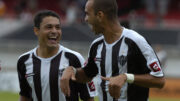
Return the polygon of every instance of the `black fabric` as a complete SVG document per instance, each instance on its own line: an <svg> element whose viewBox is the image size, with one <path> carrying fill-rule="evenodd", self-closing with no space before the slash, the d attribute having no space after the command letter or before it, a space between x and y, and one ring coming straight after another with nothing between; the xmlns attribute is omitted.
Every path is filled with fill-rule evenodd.
<svg viewBox="0 0 180 101"><path fill-rule="evenodd" d="M112 76L116 76L119 75L119 70L118 63L118 59L120 48L122 41L123 38L122 38L113 46L112 53Z"/></svg>
<svg viewBox="0 0 180 101"><path fill-rule="evenodd" d="M105 66L106 52L106 47L104 43L103 44L103 48L101 54L101 64L100 62L101 70L101 76L106 77ZM103 93L103 101L107 101L107 94L105 90L106 88L105 89L106 86L105 85L106 81L102 80L101 84L101 88Z"/></svg>
<svg viewBox="0 0 180 101"><path fill-rule="evenodd" d="M79 101L79 95L82 100L86 100L90 98L90 96L88 92L88 88L87 88L86 84L78 83L71 80L70 81L70 86L71 92L70 96L72 97L68 97L67 100L70 101ZM77 68L82 67L80 61L77 57L77 56L74 55L74 54L67 52L65 53L65 57L69 59L69 65L74 67Z"/></svg>
<svg viewBox="0 0 180 101"><path fill-rule="evenodd" d="M51 62L50 71L50 79L49 77L50 81L49 79L50 83L50 87L51 101L59 101L59 96L58 85L59 87L58 83L59 81L58 80L58 75L59 77L58 73L60 64L60 60L61 58L62 52L56 56Z"/></svg>
<svg viewBox="0 0 180 101"><path fill-rule="evenodd" d="M40 60L36 57L34 55L34 53L32 57L33 57L33 71L35 75L33 77L34 83L35 91L38 101L42 101L42 94L41 79L41 71L40 73L41 69L41 60Z"/></svg>
<svg viewBox="0 0 180 101"><path fill-rule="evenodd" d="M17 68L18 76L20 83L19 81L20 85L20 90L21 88L20 92L20 95L23 96L27 97L28 98L32 99L32 90L27 81L25 77L26 70L24 62L29 58L30 54L26 54L28 55L25 55L19 59L17 63Z"/></svg>
<svg viewBox="0 0 180 101"><path fill-rule="evenodd" d="M95 43L91 46L89 56L87 65L83 68L85 73L87 76L87 77L92 78L98 74L98 68L94 60L96 56L97 52L98 45L104 42L102 41L104 40L101 40Z"/></svg>
<svg viewBox="0 0 180 101"><path fill-rule="evenodd" d="M128 65L127 63L128 67L127 71L128 73L139 74L143 74L150 73L150 71L147 66L147 62L141 51L135 42L128 38L126 38L125 41L127 44L129 48L128 53ZM128 96L128 101L134 101L136 98L136 101L147 101L149 94L149 88L141 87L134 84L128 84L128 94L127 92Z"/></svg>

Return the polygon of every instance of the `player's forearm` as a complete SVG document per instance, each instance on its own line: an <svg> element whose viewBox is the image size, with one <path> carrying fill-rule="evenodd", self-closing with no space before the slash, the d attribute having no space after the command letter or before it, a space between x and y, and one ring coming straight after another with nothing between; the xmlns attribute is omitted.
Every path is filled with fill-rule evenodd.
<svg viewBox="0 0 180 101"><path fill-rule="evenodd" d="M135 75L134 81L134 85L135 84L145 87L150 87L159 88L163 88L164 84L165 84L165 80L164 77L155 77L151 75L147 74L143 74L145 75Z"/></svg>
<svg viewBox="0 0 180 101"><path fill-rule="evenodd" d="M85 83L91 81L92 79L93 78L88 78L85 73L83 69L82 68L78 68L76 74L76 81L81 83Z"/></svg>

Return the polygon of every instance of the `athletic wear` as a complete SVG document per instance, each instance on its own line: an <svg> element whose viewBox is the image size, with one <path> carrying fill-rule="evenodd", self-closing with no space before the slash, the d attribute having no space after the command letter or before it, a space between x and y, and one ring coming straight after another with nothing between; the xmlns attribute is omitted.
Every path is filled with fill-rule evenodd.
<svg viewBox="0 0 180 101"><path fill-rule="evenodd" d="M87 99L95 96L95 90L91 90L92 86L90 89L88 84L81 84L71 81L70 80L71 93L71 97L66 99L64 95L61 91L60 86L60 78L63 72L63 71L67 66L82 67L84 63L84 59L80 54L76 52L59 45L59 50L57 54L49 58L42 58L38 56L37 56L36 52L37 48L35 48L32 50L20 56L19 61L18 59L17 69L19 78L20 86L20 95L23 96L34 99L32 100L35 101L79 101L78 95L80 94L81 99Z"/></svg>
<svg viewBox="0 0 180 101"><path fill-rule="evenodd" d="M162 77L163 75L159 61L154 51L147 41L146 42L145 38L140 35L136 32L135 31L124 28L121 36L120 39L115 42L111 44L106 43L103 36L102 36L98 38L94 41L93 42L90 48L88 62L84 69L85 72L88 77L93 77L98 74L105 77L110 77L125 73L140 74L146 74L148 73L156 77ZM120 100L116 100L111 97L108 92L108 81L103 81L99 78L98 82L99 88L100 86L99 93L100 101L148 101L149 89L150 88L146 88L132 84L129 84L125 83L125 84L121 90L121 95L119 99Z"/></svg>

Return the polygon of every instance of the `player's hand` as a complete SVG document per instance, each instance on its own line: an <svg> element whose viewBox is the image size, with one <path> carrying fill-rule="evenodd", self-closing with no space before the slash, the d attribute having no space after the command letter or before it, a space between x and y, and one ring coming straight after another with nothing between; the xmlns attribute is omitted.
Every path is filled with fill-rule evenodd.
<svg viewBox="0 0 180 101"><path fill-rule="evenodd" d="M60 80L60 86L61 90L64 94L66 96L70 96L70 92L69 81L71 79L75 79L75 76L73 68L70 66L71 67L67 67L64 71L62 76Z"/></svg>
<svg viewBox="0 0 180 101"><path fill-rule="evenodd" d="M102 77L101 76L102 80L109 81L109 86L108 84L109 90L109 92L112 97L116 99L118 99L120 96L120 91L122 87L126 81L127 78L126 75L122 74L114 77Z"/></svg>

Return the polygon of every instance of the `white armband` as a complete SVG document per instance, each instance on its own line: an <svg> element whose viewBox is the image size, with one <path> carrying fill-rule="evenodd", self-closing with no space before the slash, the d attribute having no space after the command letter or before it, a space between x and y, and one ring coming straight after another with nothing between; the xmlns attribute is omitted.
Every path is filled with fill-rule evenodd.
<svg viewBox="0 0 180 101"><path fill-rule="evenodd" d="M130 83L130 84L134 82L134 74L125 73L125 74L127 77L127 82Z"/></svg>

